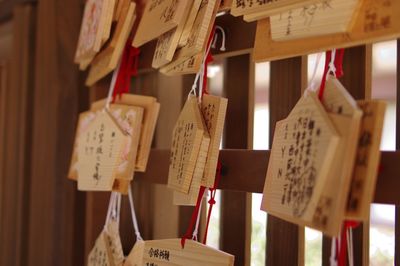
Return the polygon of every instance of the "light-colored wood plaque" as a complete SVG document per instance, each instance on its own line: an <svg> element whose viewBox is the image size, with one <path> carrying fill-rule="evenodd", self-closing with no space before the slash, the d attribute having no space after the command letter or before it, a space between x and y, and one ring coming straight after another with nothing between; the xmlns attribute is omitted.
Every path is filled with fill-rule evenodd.
<svg viewBox="0 0 400 266"><path fill-rule="evenodd" d="M135 18L136 18L135 11L136 6L135 3L128 0L120 0L124 2L123 8L114 33L111 40L106 48L99 53L93 60L86 82L86 86L91 86L96 82L108 74L117 67L119 61L121 57L127 40L131 31Z"/></svg>
<svg viewBox="0 0 400 266"><path fill-rule="evenodd" d="M178 46L181 47L187 44L188 39L194 23L201 4L202 2L202 0L193 0L193 3L187 19L184 26L182 33L180 37Z"/></svg>
<svg viewBox="0 0 400 266"><path fill-rule="evenodd" d="M370 214L370 206L374 195L376 182L377 178L381 152L380 151L380 146L383 127L384 118L386 107L386 103L378 100L364 100L362 101L357 101L358 105L362 110L363 114L361 122L361 126L358 143L356 159L353 171L353 175L347 205L347 211L346 215L348 219L368 221Z"/></svg>
<svg viewBox="0 0 400 266"><path fill-rule="evenodd" d="M400 1L392 0L362 0L360 8L352 27L345 33L338 33L292 40L282 41L273 41L271 37L270 20L266 19L258 21L256 35L253 58L256 62L280 59L329 50L340 47L347 47L387 40L395 39L400 37L400 18L397 11L400 10Z"/></svg>
<svg viewBox="0 0 400 266"><path fill-rule="evenodd" d="M201 148L201 144L204 134L207 130L205 127L201 114L199 106L197 102L197 98L193 96L189 96L180 114L173 131L173 135L170 159L169 173L168 178L168 187L177 191L188 193L195 169L197 159Z"/></svg>
<svg viewBox="0 0 400 266"><path fill-rule="evenodd" d="M95 245L89 254L88 261L88 266L119 266L123 264L124 258L123 251L118 229L118 225L116 220L112 220L109 224L105 226L105 227L96 240Z"/></svg>
<svg viewBox="0 0 400 266"><path fill-rule="evenodd" d="M324 0L313 4L305 5L296 9L292 9L270 17L271 29L271 38L277 41L286 40L331 34L333 33L346 32L348 28L352 26L350 22L357 13L358 12L360 0L332 0L328 2Z"/></svg>
<svg viewBox="0 0 400 266"><path fill-rule="evenodd" d="M103 32L102 40L101 44L103 45L110 37L111 33L111 29L112 25L114 12L116 3L116 0L107 0L107 4L106 15Z"/></svg>
<svg viewBox="0 0 400 266"><path fill-rule="evenodd" d="M192 7L192 4L187 4L181 21L177 27L163 34L158 38L153 58L152 65L153 68L159 68L165 65L170 62L173 58L176 50L178 46L179 40L181 36L185 26L185 21L187 20L189 12Z"/></svg>
<svg viewBox="0 0 400 266"><path fill-rule="evenodd" d="M332 236L338 235L345 217L347 198L350 188L355 160L362 113L361 109L357 106L356 102L338 80L332 76L328 76L322 100L323 104L340 135L341 139L336 157L333 162L333 167L330 173L329 179L327 180L316 211L313 221L317 229L321 230Z"/></svg>
<svg viewBox="0 0 400 266"><path fill-rule="evenodd" d="M132 43L133 47L139 47L148 42L152 40L157 38L163 34L178 26L179 23L181 23L187 6L192 1L166 0L161 1L157 0L148 0L145 9L139 24Z"/></svg>
<svg viewBox="0 0 400 266"><path fill-rule="evenodd" d="M138 147L140 147L139 143L139 139L142 135L143 128L141 124L144 116L143 111L144 107L133 106L117 104L111 104L110 109L110 113L123 132L128 134L129 140L121 155L121 160L118 166L113 186L113 190L126 194L128 189L129 184L133 177L136 169L135 158L137 162L139 155ZM91 111L85 112L80 115L76 132L75 142L68 176L71 179L77 180L79 166L78 153L79 141L80 137L88 127L101 112L102 107L105 105L105 101L100 101L95 103L92 107ZM146 132L151 132L150 128L150 121L146 127ZM149 151L143 151L142 154L149 153ZM146 117L147 120L152 118Z"/></svg>
<svg viewBox="0 0 400 266"><path fill-rule="evenodd" d="M108 111L101 111L86 127L78 137L78 163L77 167L78 179L78 189L89 191L111 191L118 171L118 167L121 163L124 150L128 143L129 138L120 127Z"/></svg>
<svg viewBox="0 0 400 266"><path fill-rule="evenodd" d="M158 70L163 74L164 74L168 76L178 75L191 74L197 73L200 69L200 68L204 54L202 52L190 57L172 61L171 63L163 67Z"/></svg>
<svg viewBox="0 0 400 266"><path fill-rule="evenodd" d="M224 126L227 107L228 103L228 99L216 96L204 94L201 104L201 109L203 117L205 121L206 127L210 135L210 146L208 151L206 163L204 173L202 180L202 185L209 188L214 186L215 177L218 160L219 152L220 145Z"/></svg>
<svg viewBox="0 0 400 266"><path fill-rule="evenodd" d="M220 0L203 0L201 4L186 44L180 49L176 53L173 59L179 61L184 58L188 58L201 52L205 51L208 39L212 30L220 2Z"/></svg>
<svg viewBox="0 0 400 266"><path fill-rule="evenodd" d="M116 97L115 102L113 103L120 105L134 106L138 107L143 108L143 115L141 131L135 167L135 171L140 172L145 172L151 148L153 138L160 109L160 105L155 97L148 96L129 94L125 93L120 97ZM105 99L92 103L91 110L99 110L105 106L106 99ZM111 104L111 109L113 109L114 104Z"/></svg>
<svg viewBox="0 0 400 266"><path fill-rule="evenodd" d="M298 102L287 118L278 122L276 126L264 189L261 209L273 215L292 222L299 224L312 221L324 185L329 175L332 165L332 160L335 156L338 146L340 138L330 119L315 94L310 91L307 96L303 96Z"/></svg>
<svg viewBox="0 0 400 266"><path fill-rule="evenodd" d="M88 0L86 2L80 32L77 48L75 55L75 63L79 63L83 60L94 57L94 56L100 49L105 27L108 2L108 0Z"/></svg>
<svg viewBox="0 0 400 266"><path fill-rule="evenodd" d="M181 239L167 239L165 240L161 240L141 241L136 243L130 255L125 262L125 266L153 265L164 266L172 265L179 266L184 266L188 265L195 266L201 266L205 265L212 266L234 266L234 256L192 240L186 240L184 249L181 245Z"/></svg>
<svg viewBox="0 0 400 266"><path fill-rule="evenodd" d="M209 133L205 130L203 137L200 148L199 154L197 158L195 168L190 186L188 193L183 193L178 191L174 191L173 198L173 204L176 205L196 206L198 196L202 182L210 143L210 137Z"/></svg>
<svg viewBox="0 0 400 266"><path fill-rule="evenodd" d="M284 12L290 9L298 8L305 4L309 4L316 3L322 0L285 0L265 1L243 0L232 0L231 10L231 14L234 16L250 15L256 14L258 19L267 17Z"/></svg>

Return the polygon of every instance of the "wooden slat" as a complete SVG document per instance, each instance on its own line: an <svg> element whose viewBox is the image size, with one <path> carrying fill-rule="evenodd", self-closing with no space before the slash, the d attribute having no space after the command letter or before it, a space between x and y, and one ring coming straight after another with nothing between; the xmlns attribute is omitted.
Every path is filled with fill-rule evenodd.
<svg viewBox="0 0 400 266"><path fill-rule="evenodd" d="M270 147L272 142L276 122L287 117L287 116L301 96L301 87L303 79L303 75L306 75L306 69L302 69L302 57L298 57L289 59L276 61L271 62L270 70L271 72L269 104L270 112ZM299 232L304 229L268 214L267 231L266 263L269 265L298 265L304 255L299 253L300 245L304 244L303 240L299 239ZM288 250L292 254L288 256Z"/></svg>
<svg viewBox="0 0 400 266"><path fill-rule="evenodd" d="M29 222L22 221L28 225L28 232L23 236L28 246L28 253L24 258L28 262L23 265L84 265L83 251L84 235L84 197L77 192L75 184L66 178L74 136L78 112L88 106L79 106L81 93L87 93L82 85L82 76L73 60L81 22L82 6L82 0L62 1L43 0L39 2L37 6L36 65L28 69L35 72L35 84L29 84L29 89L34 92L33 103L34 109L33 113L32 146L31 173L29 186Z"/></svg>
<svg viewBox="0 0 400 266"><path fill-rule="evenodd" d="M248 54L227 58L224 69L224 90L226 98L228 98L228 106L225 125L225 135L223 143L223 147L228 148L247 148L248 130L248 110L250 57ZM229 191L222 191L221 200L221 236L220 241L222 250L231 254L235 255L235 265L245 265L246 261L246 237L251 237L246 235L246 193Z"/></svg>
<svg viewBox="0 0 400 266"><path fill-rule="evenodd" d="M356 100L365 99L371 96L371 67L372 48L370 44L366 46L359 46L346 49L343 64L344 76L340 80L343 85ZM363 242L368 242L369 235L368 234L368 230L364 230L365 225L361 224L353 230L354 256L354 265L368 265L369 249ZM331 238L324 236L323 245L323 265L329 265L329 259L331 251Z"/></svg>
<svg viewBox="0 0 400 266"><path fill-rule="evenodd" d="M262 193L269 157L269 151L261 150L229 149L224 149L220 151L220 159L224 167L224 174L219 185L219 189L257 193ZM400 174L397 165L400 160L400 151L387 151L382 153L381 164L381 169L378 175L378 181L374 199L374 203L400 205L400 198L395 188L399 185ZM170 151L166 149L153 149L150 154L148 169L145 173L136 173L135 178L140 179L146 182L160 184L167 184L167 177L169 162L169 155Z"/></svg>

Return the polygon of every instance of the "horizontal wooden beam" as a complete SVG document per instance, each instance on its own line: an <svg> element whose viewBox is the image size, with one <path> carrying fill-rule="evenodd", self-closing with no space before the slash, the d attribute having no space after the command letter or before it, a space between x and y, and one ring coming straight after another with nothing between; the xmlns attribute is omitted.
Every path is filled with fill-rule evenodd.
<svg viewBox="0 0 400 266"><path fill-rule="evenodd" d="M257 193L262 193L265 179L269 156L269 151L260 150L225 149L220 151L220 159L223 165L222 177L219 186L220 189L241 191ZM400 161L400 151L394 152L382 152L382 156L374 202L376 203L400 205L400 195L397 188L400 187L400 172L397 168ZM169 150L158 150L156 149L151 151L149 162L147 168L147 172L143 173L136 173L136 178L140 178L142 181L161 184L167 184L169 161Z"/></svg>

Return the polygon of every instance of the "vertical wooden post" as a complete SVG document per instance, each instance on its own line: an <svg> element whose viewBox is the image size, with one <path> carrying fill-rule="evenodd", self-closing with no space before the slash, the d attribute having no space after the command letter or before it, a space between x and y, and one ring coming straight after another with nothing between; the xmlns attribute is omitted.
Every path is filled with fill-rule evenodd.
<svg viewBox="0 0 400 266"><path fill-rule="evenodd" d="M346 49L343 63L344 75L340 80L344 86L348 91L356 100L361 99L371 99L371 90L372 64L371 66L372 48L371 44L365 46L360 46ZM355 229L353 231L354 261L354 265L369 265L369 223L361 224ZM325 237L324 235L323 244L323 265L330 265L329 260L331 249L331 238Z"/></svg>
<svg viewBox="0 0 400 266"><path fill-rule="evenodd" d="M228 99L228 107L225 125L225 131L224 148L229 148L246 149L248 144L248 112L249 86L250 54L245 54L226 59L224 81L224 86L225 94ZM221 203L221 249L227 252L235 255L235 265L245 265L246 261L245 257L246 253L246 237L251 237L246 235L246 193L231 191L223 191Z"/></svg>
<svg viewBox="0 0 400 266"><path fill-rule="evenodd" d="M301 96L301 86L304 82L304 76L307 70L302 63L302 57L296 57L296 58L274 61L271 62L270 72L271 71L269 106L270 104L270 142L272 143L275 126L276 122L287 117L289 113ZM298 251L303 250L304 240L300 238L304 235L300 233L303 228L270 215L268 215L267 226L266 265L279 265L286 266L299 265L303 259L304 253ZM287 255L289 251L291 255Z"/></svg>
<svg viewBox="0 0 400 266"><path fill-rule="evenodd" d="M12 32L12 46L9 50L4 47L0 49L5 49L4 53L9 53L10 59L7 65L7 86L3 85L0 114L1 131L0 150L1 154L0 173L1 204L0 241L2 243L0 251L0 265L26 265L27 244L26 239L29 215L29 181L31 153L32 107L32 83L34 79L33 69L34 59L35 8L29 4L16 6L13 13Z"/></svg>
<svg viewBox="0 0 400 266"><path fill-rule="evenodd" d="M87 104L88 91L83 86L82 76L73 60L81 22L82 8L82 0L62 1L45 0L37 3L36 66L30 69L35 71L33 124L32 141L29 212L29 222L28 230L24 236L29 246L25 265L81 265L85 262L83 256L84 202L84 195L78 192L75 184L66 178L74 137L77 118L79 110L87 108L78 104ZM78 99L87 99L79 102Z"/></svg>

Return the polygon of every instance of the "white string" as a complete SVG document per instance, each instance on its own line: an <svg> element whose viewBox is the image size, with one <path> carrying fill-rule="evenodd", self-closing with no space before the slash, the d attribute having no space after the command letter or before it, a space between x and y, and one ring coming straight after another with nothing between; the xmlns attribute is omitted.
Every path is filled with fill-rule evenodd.
<svg viewBox="0 0 400 266"><path fill-rule="evenodd" d="M114 91L117 78L120 68L120 61L119 61L116 68L113 73L110 85L106 102L105 108L108 110L111 102L112 102L112 96Z"/></svg>
<svg viewBox="0 0 400 266"><path fill-rule="evenodd" d="M336 68L334 62L335 62L336 50L337 49L333 49L331 55L331 60L329 64L329 68L328 73L330 72L335 78L336 76Z"/></svg>
<svg viewBox="0 0 400 266"><path fill-rule="evenodd" d="M221 44L220 51L226 51L226 37L225 30L220 26L216 26L215 29L216 31L219 30L221 32L222 38ZM216 47L218 37L217 33L214 34L214 39L213 39L211 47L215 49Z"/></svg>
<svg viewBox="0 0 400 266"><path fill-rule="evenodd" d="M192 234L192 240L193 240L197 241L198 239L198 232L200 221L202 205L204 204L202 204L204 197L204 195L201 200L197 216L196 223L194 230ZM207 195L207 191L206 190L204 194Z"/></svg>
<svg viewBox="0 0 400 266"><path fill-rule="evenodd" d="M106 218L104 227L106 228L106 227L109 223L111 218L113 206L114 206L115 198L115 192L111 192L108 208Z"/></svg>
<svg viewBox="0 0 400 266"><path fill-rule="evenodd" d="M337 266L336 255L336 238L333 237L332 239L331 246L330 264L330 266Z"/></svg>
<svg viewBox="0 0 400 266"><path fill-rule="evenodd" d="M304 92L305 96L306 95L308 91L315 91L316 89L316 84L315 79L316 75L319 65L320 62L322 57L322 53L318 53L317 56L314 66L313 73L310 81L308 86Z"/></svg>
<svg viewBox="0 0 400 266"><path fill-rule="evenodd" d="M346 232L347 236L347 243L348 247L347 252L348 250L348 256L349 266L354 266L354 262L353 245L353 232L352 228L348 228Z"/></svg>
<svg viewBox="0 0 400 266"><path fill-rule="evenodd" d="M132 220L137 241L142 241L143 239L141 236L139 229L139 228L135 211L134 206L132 191L131 186L129 186L128 194L130 205L131 210Z"/></svg>

